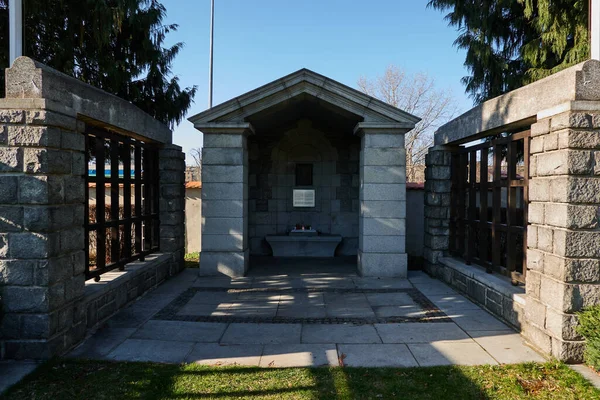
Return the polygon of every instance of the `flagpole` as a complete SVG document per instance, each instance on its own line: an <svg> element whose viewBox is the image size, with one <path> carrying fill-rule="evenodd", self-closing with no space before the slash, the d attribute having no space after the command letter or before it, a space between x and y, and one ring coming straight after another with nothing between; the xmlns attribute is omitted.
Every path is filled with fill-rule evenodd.
<svg viewBox="0 0 600 400"><path fill-rule="evenodd" d="M210 34L210 44L209 67L209 83L208 104L208 109L212 108L213 102L213 53L214 31L214 0L211 0L211 11Z"/></svg>
<svg viewBox="0 0 600 400"><path fill-rule="evenodd" d="M15 59L22 56L23 46L23 27L22 4L22 0L9 0L9 62L11 66Z"/></svg>

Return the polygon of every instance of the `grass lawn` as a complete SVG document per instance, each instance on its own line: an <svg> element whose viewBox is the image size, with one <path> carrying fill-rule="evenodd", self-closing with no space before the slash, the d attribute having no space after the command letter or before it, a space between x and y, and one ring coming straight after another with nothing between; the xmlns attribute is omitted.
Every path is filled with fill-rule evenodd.
<svg viewBox="0 0 600 400"><path fill-rule="evenodd" d="M186 268L199 268L199 259L200 255L199 251L194 253L187 253L184 258Z"/></svg>
<svg viewBox="0 0 600 400"><path fill-rule="evenodd" d="M250 398L271 399L477 399L600 399L600 391L595 390L585 379L564 365L557 363L469 367L441 367L405 369L331 368L266 369L233 367L208 367L193 365L173 365L149 363L120 363L56 359L42 366L33 374L7 392L2 399L206 399Z"/></svg>

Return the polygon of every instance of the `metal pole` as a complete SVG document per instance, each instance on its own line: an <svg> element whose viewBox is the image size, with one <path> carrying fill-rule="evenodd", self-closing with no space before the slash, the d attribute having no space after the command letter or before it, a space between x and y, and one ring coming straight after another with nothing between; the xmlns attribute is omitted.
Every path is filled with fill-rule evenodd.
<svg viewBox="0 0 600 400"><path fill-rule="evenodd" d="M210 54L209 59L210 57L209 64L209 84L208 105L208 109L212 108L213 102L213 52L214 30L214 0L211 0L211 11L210 34Z"/></svg>
<svg viewBox="0 0 600 400"><path fill-rule="evenodd" d="M23 27L22 4L22 0L9 0L9 66L11 66L15 59L22 56L23 46Z"/></svg>
<svg viewBox="0 0 600 400"><path fill-rule="evenodd" d="M600 60L600 0L590 0L590 28L591 58L596 60Z"/></svg>

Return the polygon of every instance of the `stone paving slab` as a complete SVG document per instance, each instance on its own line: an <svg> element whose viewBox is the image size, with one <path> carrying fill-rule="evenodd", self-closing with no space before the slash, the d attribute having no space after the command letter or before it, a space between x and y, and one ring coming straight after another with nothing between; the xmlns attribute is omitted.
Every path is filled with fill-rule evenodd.
<svg viewBox="0 0 600 400"><path fill-rule="evenodd" d="M453 312L461 310L478 310L482 308L469 300L466 297L456 294L452 295L431 295L427 297L440 309L445 312Z"/></svg>
<svg viewBox="0 0 600 400"><path fill-rule="evenodd" d="M499 362L505 364L510 364L528 362L544 362L547 360L525 344L523 339L520 334L508 331L475 331L470 333L474 340L485 350Z"/></svg>
<svg viewBox="0 0 600 400"><path fill-rule="evenodd" d="M187 355L191 352L194 345L192 341L183 342L177 341L143 340L139 339L128 339L120 345L108 355L108 358L119 361L145 361L165 363L183 363Z"/></svg>
<svg viewBox="0 0 600 400"><path fill-rule="evenodd" d="M196 343L190 354L186 357L185 362L216 366L238 365L243 366L258 366L260 361L263 350L263 345L229 345L229 346L211 343Z"/></svg>
<svg viewBox="0 0 600 400"><path fill-rule="evenodd" d="M228 315L226 312L231 304L227 303L215 304L192 304L188 303L181 308L177 313L177 315L184 316L221 316Z"/></svg>
<svg viewBox="0 0 600 400"><path fill-rule="evenodd" d="M141 327L132 335L131 339L148 339L168 341L217 342L218 343L228 325L224 323L211 323L178 321L172 321L150 320Z"/></svg>
<svg viewBox="0 0 600 400"><path fill-rule="evenodd" d="M133 334L137 330L134 328L111 328L106 326L99 329L89 338L75 349L68 355L69 357L91 359L98 359L105 358L109 353Z"/></svg>
<svg viewBox="0 0 600 400"><path fill-rule="evenodd" d="M354 285L358 289L409 289L413 287L411 283L407 279L387 278L353 278Z"/></svg>
<svg viewBox="0 0 600 400"><path fill-rule="evenodd" d="M452 312L448 312L447 315L460 327L468 333L479 331L509 331L514 332L514 330L493 316L483 309L476 309L474 310L457 310Z"/></svg>
<svg viewBox="0 0 600 400"><path fill-rule="evenodd" d="M330 304L325 305L327 317L336 318L375 318L376 316L372 308L369 306L356 307L351 304L350 305L340 304L336 305Z"/></svg>
<svg viewBox="0 0 600 400"><path fill-rule="evenodd" d="M284 367L310 367L333 366L338 366L339 364L337 349L335 344L282 344L278 345L265 345L259 366L279 368Z"/></svg>
<svg viewBox="0 0 600 400"><path fill-rule="evenodd" d="M436 342L434 343L425 343L409 344L408 347L416 359L420 366L462 365L497 365L498 363L483 349L477 343Z"/></svg>
<svg viewBox="0 0 600 400"><path fill-rule="evenodd" d="M299 344L301 335L301 324L271 324L249 323L230 323L221 340L221 344Z"/></svg>
<svg viewBox="0 0 600 400"><path fill-rule="evenodd" d="M326 310L324 305L293 304L280 303L279 307L278 307L276 316L286 318L298 318L307 319L326 318L327 316Z"/></svg>
<svg viewBox="0 0 600 400"><path fill-rule="evenodd" d="M413 286L426 296L435 295L453 295L458 294L454 290L445 284L440 281L435 281L423 283L413 283Z"/></svg>
<svg viewBox="0 0 600 400"><path fill-rule="evenodd" d="M317 324L308 324L302 326L302 343L361 343L365 344L370 343L381 343L381 340L375 328L371 325L336 324L331 325Z"/></svg>
<svg viewBox="0 0 600 400"><path fill-rule="evenodd" d="M21 380L36 369L39 364L31 361L2 361L0 364L0 395L9 388Z"/></svg>
<svg viewBox="0 0 600 400"><path fill-rule="evenodd" d="M375 324L375 328L384 343L427 343L443 341L461 341L472 342L472 339L461 329L455 323L402 323L400 324Z"/></svg>
<svg viewBox="0 0 600 400"><path fill-rule="evenodd" d="M417 367L418 364L406 345L402 344L342 344L338 346L338 353L345 366L356 367Z"/></svg>
<svg viewBox="0 0 600 400"><path fill-rule="evenodd" d="M230 303L235 301L239 299L240 294L236 293L220 292L197 292L189 301L187 304L200 305L217 305L221 303Z"/></svg>
<svg viewBox="0 0 600 400"><path fill-rule="evenodd" d="M417 306L414 300L406 293L368 293L364 296L366 296L368 303L372 306L405 306L403 305Z"/></svg>

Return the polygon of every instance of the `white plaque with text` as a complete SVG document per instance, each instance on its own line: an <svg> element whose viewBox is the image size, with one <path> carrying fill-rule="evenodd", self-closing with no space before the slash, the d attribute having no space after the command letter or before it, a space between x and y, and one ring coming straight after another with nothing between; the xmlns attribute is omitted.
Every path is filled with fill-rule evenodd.
<svg viewBox="0 0 600 400"><path fill-rule="evenodd" d="M295 189L293 191L293 207L315 207L315 190Z"/></svg>

